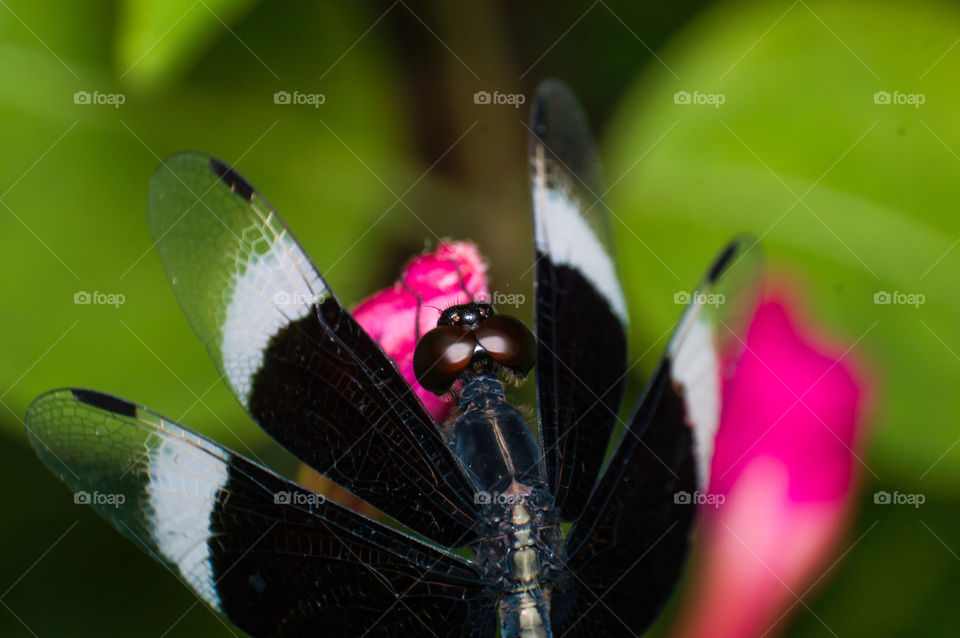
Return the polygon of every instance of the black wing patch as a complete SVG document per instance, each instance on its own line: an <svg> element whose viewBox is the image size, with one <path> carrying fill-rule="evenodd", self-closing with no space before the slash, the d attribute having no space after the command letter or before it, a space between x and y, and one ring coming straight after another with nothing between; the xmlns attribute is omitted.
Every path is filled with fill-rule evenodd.
<svg viewBox="0 0 960 638"><path fill-rule="evenodd" d="M586 118L570 90L553 80L540 86L533 106L529 140L529 156L534 215L536 259L536 295L535 322L538 347L536 370L539 423L546 470L563 521L578 518L596 481L621 403L625 373L627 311L608 241L607 214L603 203L600 170Z"/></svg>
<svg viewBox="0 0 960 638"><path fill-rule="evenodd" d="M177 575L198 597L252 636L433 636L446 634L448 627L477 638L495 636L497 615L472 562L366 518L274 474L264 468L155 413L110 395L84 390L59 390L41 396L30 406L26 418L28 438L43 462L75 492L83 493L98 513Z"/></svg>
<svg viewBox="0 0 960 638"><path fill-rule="evenodd" d="M235 396L265 430L305 463L412 529L451 548L471 541L478 512L468 478L444 441L442 433L390 359L342 306L271 205L235 171L213 157L198 153L184 153L168 159L150 182L148 217L163 264L182 309Z"/></svg>
<svg viewBox="0 0 960 638"><path fill-rule="evenodd" d="M552 610L553 629L569 637L592 636L611 627L623 627L638 636L652 623L671 594L685 563L696 506L696 492L706 490L714 438L720 417L722 380L732 374L737 358L737 347L746 333L757 299L761 258L751 238L741 238L728 245L712 265L682 319L650 383L583 513L568 534L568 568L577 575L565 589L557 591Z"/></svg>

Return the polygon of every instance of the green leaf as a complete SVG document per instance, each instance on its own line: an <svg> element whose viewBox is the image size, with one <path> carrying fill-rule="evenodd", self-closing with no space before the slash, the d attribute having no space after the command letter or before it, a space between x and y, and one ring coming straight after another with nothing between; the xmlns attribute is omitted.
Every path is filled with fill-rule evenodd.
<svg viewBox="0 0 960 638"><path fill-rule="evenodd" d="M647 344L660 335L681 312L670 303L675 290L689 290L712 255L730 235L745 230L762 237L773 268L801 280L808 314L829 325L842 346L858 343L852 356L873 385L874 440L864 464L885 481L955 484L960 475L960 446L956 446L960 406L956 385L960 370L960 296L955 285L960 259L956 185L960 166L960 120L955 116L960 97L960 49L954 48L960 23L957 9L934 3L727 3L705 14L660 55L666 67L655 62L630 90L610 131L609 193L635 324L634 344ZM874 304L878 292L923 295L923 305ZM875 103L876 92L887 91L896 103ZM690 93L689 105L679 91Z"/></svg>

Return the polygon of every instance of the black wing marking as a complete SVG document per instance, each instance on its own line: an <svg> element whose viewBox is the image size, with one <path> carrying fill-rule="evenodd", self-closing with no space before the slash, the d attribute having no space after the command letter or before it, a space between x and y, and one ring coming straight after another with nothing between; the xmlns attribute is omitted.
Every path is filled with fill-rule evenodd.
<svg viewBox="0 0 960 638"><path fill-rule="evenodd" d="M304 462L409 527L451 548L471 540L478 510L466 475L444 441L440 430L391 361L342 306L271 205L235 171L216 159L201 153L183 153L168 159L151 180L148 213L150 226L168 276L181 307L235 396L254 418L272 436Z"/></svg>
<svg viewBox="0 0 960 638"><path fill-rule="evenodd" d="M474 563L364 517L295 484L149 410L100 392L66 389L43 394L29 407L25 421L30 441L43 463L121 532L170 569L205 602L252 636L433 636L454 633L478 637L495 636L496 619L494 603L485 596Z"/></svg>
<svg viewBox="0 0 960 638"><path fill-rule="evenodd" d="M627 311L608 241L607 214L603 204L600 171L586 117L570 90L553 80L540 86L532 109L529 154L534 214L536 261L536 332L539 344L536 366L539 424L547 474L563 520L577 519L597 479L622 399L625 372Z"/></svg>
<svg viewBox="0 0 960 638"><path fill-rule="evenodd" d="M688 308L629 425L589 501L581 519L575 523L568 536L568 568L575 574L566 590L556 592L552 614L554 630L568 637L591 636L612 627L640 635L652 623L672 592L685 562L698 494L705 491L716 429L719 424L722 380L732 374L737 352L755 309L762 260L751 238L740 238L728 246L715 261Z"/></svg>

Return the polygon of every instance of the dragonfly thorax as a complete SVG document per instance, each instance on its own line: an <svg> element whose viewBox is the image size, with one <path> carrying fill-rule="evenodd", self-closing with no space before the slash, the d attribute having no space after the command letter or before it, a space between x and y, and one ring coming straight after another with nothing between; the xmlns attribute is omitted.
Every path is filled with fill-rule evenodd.
<svg viewBox="0 0 960 638"><path fill-rule="evenodd" d="M531 430L526 424L521 413L505 399L503 385L497 378L487 375L478 375L465 382L460 395L459 407L461 411L450 428L449 443L476 486L475 503L482 505L492 504L498 500L516 498L519 494L508 493L508 489L515 483L531 489L545 485L541 470L541 457L538 445Z"/></svg>

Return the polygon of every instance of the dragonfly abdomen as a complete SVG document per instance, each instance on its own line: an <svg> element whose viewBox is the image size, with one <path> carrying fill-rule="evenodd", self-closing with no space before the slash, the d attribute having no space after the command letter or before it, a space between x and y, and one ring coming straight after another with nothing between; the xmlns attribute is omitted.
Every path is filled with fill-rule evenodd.
<svg viewBox="0 0 960 638"><path fill-rule="evenodd" d="M478 490L475 497L483 512L481 539L474 547L477 562L482 566L483 577L491 593L497 597L501 624L501 635L505 638L551 638L550 615L550 595L553 582L563 568L562 534L557 523L553 497L542 476L540 451L532 432L517 409L505 399L501 382L491 375L479 375L465 380L460 396L461 413L451 428L451 446L473 479Z"/></svg>
<svg viewBox="0 0 960 638"><path fill-rule="evenodd" d="M546 521L553 518L554 510L551 499L543 500L548 494L541 490L531 490L525 486L514 483L503 502L489 504L485 509L488 532L474 548L488 587L499 599L499 609L502 637L548 638L552 636L550 624L550 601L554 584L563 569L563 554L562 537L558 524Z"/></svg>

